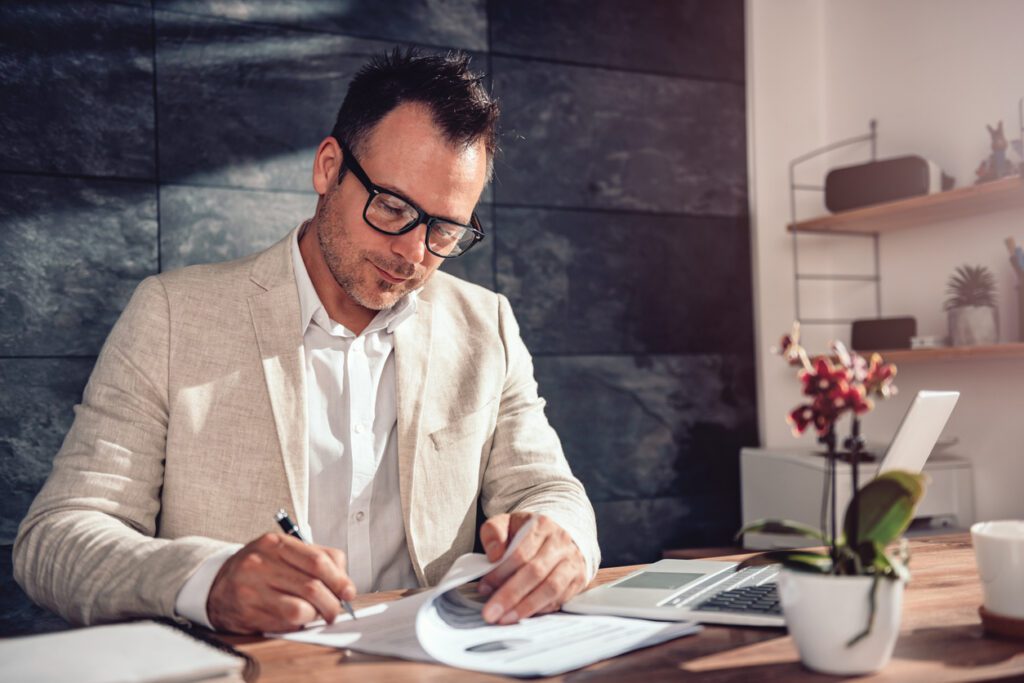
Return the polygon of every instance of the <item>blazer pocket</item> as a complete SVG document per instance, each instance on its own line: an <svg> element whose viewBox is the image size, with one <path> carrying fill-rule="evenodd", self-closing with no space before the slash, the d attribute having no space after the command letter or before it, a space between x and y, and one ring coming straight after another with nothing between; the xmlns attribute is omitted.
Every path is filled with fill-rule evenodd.
<svg viewBox="0 0 1024 683"><path fill-rule="evenodd" d="M497 399L496 397L480 408L463 416L443 427L430 433L429 438L437 451L442 452L449 449L470 436L476 435L481 445L489 439L493 431L496 420L493 414L493 407Z"/></svg>

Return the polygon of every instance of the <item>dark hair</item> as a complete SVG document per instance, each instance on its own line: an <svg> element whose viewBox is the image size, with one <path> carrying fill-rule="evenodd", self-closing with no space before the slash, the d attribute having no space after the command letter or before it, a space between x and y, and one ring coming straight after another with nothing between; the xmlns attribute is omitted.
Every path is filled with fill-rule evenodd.
<svg viewBox="0 0 1024 683"><path fill-rule="evenodd" d="M395 50L376 56L361 68L350 83L344 100L339 110L331 135L357 152L374 127L392 110L404 103L418 103L426 106L432 114L435 123L448 141L455 145L468 145L480 139L484 140L488 158L488 177L491 171L497 144L497 124L499 106L482 84L483 77L469 70L469 57L461 52L450 52L445 55L422 55L412 48Z"/></svg>

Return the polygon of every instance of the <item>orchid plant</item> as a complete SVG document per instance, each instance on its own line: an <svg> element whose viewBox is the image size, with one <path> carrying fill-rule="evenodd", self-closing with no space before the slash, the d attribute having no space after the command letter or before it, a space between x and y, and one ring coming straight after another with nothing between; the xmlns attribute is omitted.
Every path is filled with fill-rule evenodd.
<svg viewBox="0 0 1024 683"><path fill-rule="evenodd" d="M826 554L804 549L771 551L748 558L740 567L778 563L793 570L840 575L870 575L875 577L869 621L865 630L847 644L851 646L869 633L874 617L874 603L878 581L882 578L908 579L906 543L902 541L896 554L887 553L887 548L903 534L912 519L914 509L923 495L925 479L917 473L891 471L876 477L861 490L858 479L858 465L864 445L860 432L860 417L874 408L874 400L894 396L897 390L893 382L898 369L875 352L868 358L848 350L840 341L831 342L830 354L810 357L799 342L799 324L795 323L792 332L784 337L777 351L791 364L801 366L798 375L806 402L799 405L786 416L795 436L800 436L812 425L827 451L827 478L824 494L831 501L829 523L822 519L823 531L789 520L758 520L742 528L738 535L753 532L799 536L828 547ZM840 530L837 525L836 482L836 424L847 413L851 418L850 433L842 445L849 451L852 471L852 496Z"/></svg>

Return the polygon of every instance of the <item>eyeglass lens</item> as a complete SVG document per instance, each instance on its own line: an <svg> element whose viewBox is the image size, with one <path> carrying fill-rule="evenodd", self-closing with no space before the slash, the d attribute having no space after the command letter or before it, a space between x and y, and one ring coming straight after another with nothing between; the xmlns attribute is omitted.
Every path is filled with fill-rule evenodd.
<svg viewBox="0 0 1024 683"><path fill-rule="evenodd" d="M371 225L379 230L390 233L398 233L415 223L419 218L419 212L407 202L396 196L385 192L381 192L373 196L367 208L365 217ZM459 254L475 241L473 232L464 226L436 219L430 219L429 225L427 245L431 251L440 256L454 256Z"/></svg>

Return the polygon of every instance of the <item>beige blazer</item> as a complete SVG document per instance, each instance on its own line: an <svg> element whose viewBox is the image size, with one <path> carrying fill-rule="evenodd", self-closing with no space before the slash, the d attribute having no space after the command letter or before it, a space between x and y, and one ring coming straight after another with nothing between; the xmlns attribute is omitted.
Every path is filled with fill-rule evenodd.
<svg viewBox="0 0 1024 683"><path fill-rule="evenodd" d="M142 616L173 616L177 591L206 558L233 543L245 543L272 529L274 512L284 507L306 520L308 480L306 396L299 304L288 237L266 251L235 262L192 267L147 278L141 283L105 343L50 476L21 524L14 549L15 579L34 600L77 624ZM478 497L487 516L515 510L543 511L573 534L592 568L600 562L593 511L580 482L570 473L557 436L545 418L530 359L506 298L438 271L422 291L416 315L395 330L401 504L412 563L421 585L436 583L456 558L474 547Z"/></svg>

